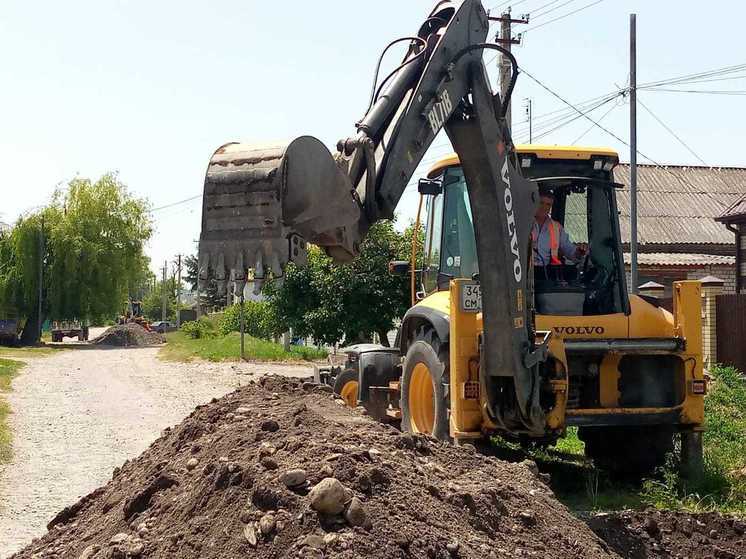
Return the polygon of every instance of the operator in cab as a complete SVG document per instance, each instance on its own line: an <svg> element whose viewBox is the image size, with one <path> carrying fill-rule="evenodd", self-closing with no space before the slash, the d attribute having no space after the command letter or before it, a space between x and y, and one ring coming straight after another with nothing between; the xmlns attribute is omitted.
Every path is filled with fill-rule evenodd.
<svg viewBox="0 0 746 559"><path fill-rule="evenodd" d="M563 265L565 259L575 262L582 258L589 251L586 243L574 244L567 233L559 222L551 218L551 212L554 201L554 195L550 190L540 191L540 202L535 215L535 221L531 230L533 248L534 262L535 267L543 267L559 265Z"/></svg>

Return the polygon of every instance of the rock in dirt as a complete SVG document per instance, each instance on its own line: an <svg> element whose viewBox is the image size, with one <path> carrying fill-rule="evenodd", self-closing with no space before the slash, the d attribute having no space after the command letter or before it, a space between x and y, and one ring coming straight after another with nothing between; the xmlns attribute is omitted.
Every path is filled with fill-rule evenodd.
<svg viewBox="0 0 746 559"><path fill-rule="evenodd" d="M323 479L316 485L311 490L308 496L311 507L318 512L329 515L341 514L344 509L347 498L347 490L338 479L329 477Z"/></svg>
<svg viewBox="0 0 746 559"><path fill-rule="evenodd" d="M277 559L285 557L323 557L327 559L446 559L451 557L489 559L564 557L581 559L744 556L742 523L716 515L682 516L675 513L632 513L622 517L588 521L601 538L546 491L533 491L541 483L526 465L507 463L421 436L403 435L352 410L337 406L326 394L303 390L299 379L266 377L196 409L183 423L167 430L143 454L123 464L113 479L59 516L52 530L17 554L14 559L50 558L131 559L136 552L146 559ZM303 469L313 490L290 490L280 474ZM660 528L660 537L652 539L644 529L645 519L653 514ZM182 466L194 448L199 448L199 465L187 475ZM226 414L244 406L252 411L243 422L226 421ZM271 432L261 428L270 415L282 428ZM258 460L271 455L279 469L266 469ZM520 512L532 511L535 524L521 521ZM717 531L717 540L707 537L712 530Z"/></svg>
<svg viewBox="0 0 746 559"><path fill-rule="evenodd" d="M344 512L344 517L350 526L356 527L357 526L365 526L367 519L367 515L362 503L357 497L353 497Z"/></svg>
<svg viewBox="0 0 746 559"><path fill-rule="evenodd" d="M280 481L287 487L292 488L301 486L305 484L307 477L307 472L303 469L293 469L285 471L280 477Z"/></svg>

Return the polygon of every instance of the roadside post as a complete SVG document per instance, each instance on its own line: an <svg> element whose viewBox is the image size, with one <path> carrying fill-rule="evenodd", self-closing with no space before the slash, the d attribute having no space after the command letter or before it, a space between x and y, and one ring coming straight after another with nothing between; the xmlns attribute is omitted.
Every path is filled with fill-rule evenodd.
<svg viewBox="0 0 746 559"><path fill-rule="evenodd" d="M244 289L242 288L239 295L240 307L239 311L240 317L240 358L242 361L245 360L245 355L244 336L245 332L244 313ZM238 286L238 283L235 285Z"/></svg>

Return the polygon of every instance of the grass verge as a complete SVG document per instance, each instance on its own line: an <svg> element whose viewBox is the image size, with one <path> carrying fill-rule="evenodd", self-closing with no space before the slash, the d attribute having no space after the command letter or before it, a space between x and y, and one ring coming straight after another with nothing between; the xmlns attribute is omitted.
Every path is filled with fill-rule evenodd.
<svg viewBox="0 0 746 559"><path fill-rule="evenodd" d="M0 358L6 358L43 357L48 356L63 349L58 348L42 347L10 347L0 346Z"/></svg>
<svg viewBox="0 0 746 559"><path fill-rule="evenodd" d="M234 332L224 336L193 338L184 332L178 331L166 334L167 344L160 350L159 357L167 361L174 361L187 362L197 358L212 361L239 361L240 349L240 334ZM256 361L273 361L290 362L319 360L326 358L328 352L313 347L303 346L291 346L290 351L285 351L283 345L245 335L245 353L247 360Z"/></svg>
<svg viewBox="0 0 746 559"><path fill-rule="evenodd" d="M623 480L611 473L597 468L584 455L584 443L579 439L575 428L568 429L567 436L548 448L526 447L495 438L495 453L513 462L528 458L535 460L541 471L551 474L551 485L558 498L573 511L594 511L643 508L647 506L695 512L713 511L746 516L746 378L732 367L715 367L710 371L713 377L705 403L706 430L703 437L705 466L703 479L696 485L686 483L679 475L679 464L673 455L669 456L666 465L658 470L655 475L641 481Z"/></svg>
<svg viewBox="0 0 746 559"><path fill-rule="evenodd" d="M5 463L10 459L11 453L11 436L10 429L7 423L7 417L11 411L7 403L0 395L0 464ZM19 369L23 367L23 363L6 359L0 359L0 394L10 391L11 385L11 381Z"/></svg>

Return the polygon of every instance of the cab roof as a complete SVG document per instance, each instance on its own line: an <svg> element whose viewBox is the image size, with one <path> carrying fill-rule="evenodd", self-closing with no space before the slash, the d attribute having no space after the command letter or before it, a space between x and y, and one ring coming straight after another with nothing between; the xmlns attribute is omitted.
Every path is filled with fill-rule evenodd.
<svg viewBox="0 0 746 559"><path fill-rule="evenodd" d="M619 158L617 152L611 148L550 145L521 144L516 146L516 151L519 155L528 154L535 154L538 159L558 159L589 160L592 156L611 157L617 162ZM451 153L439 159L428 171L427 175L430 179L437 176L447 167L456 166L460 164L457 154Z"/></svg>

